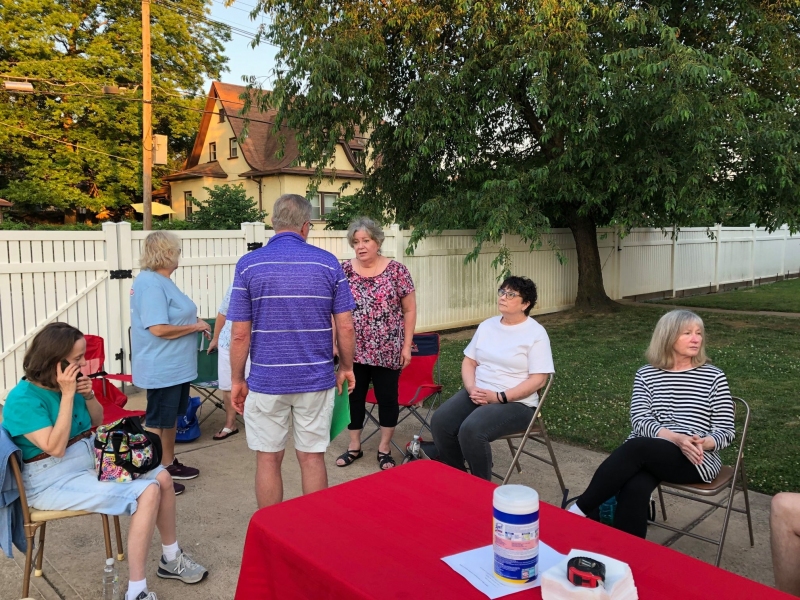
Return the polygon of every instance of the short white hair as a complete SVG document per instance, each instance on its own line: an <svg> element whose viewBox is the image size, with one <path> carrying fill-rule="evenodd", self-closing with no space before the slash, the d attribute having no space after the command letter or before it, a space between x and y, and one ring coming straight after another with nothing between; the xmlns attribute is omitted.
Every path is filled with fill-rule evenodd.
<svg viewBox="0 0 800 600"><path fill-rule="evenodd" d="M295 194L284 194L277 199L273 206L273 213L272 220L273 226L276 231L285 230L300 231L305 223L310 221L312 208L310 203L305 197Z"/></svg>
<svg viewBox="0 0 800 600"><path fill-rule="evenodd" d="M347 240L352 249L355 244L355 235L360 231L366 232L369 237L377 243L380 249L385 238L383 230L373 219L366 217L360 217L352 222L348 228L347 233Z"/></svg>

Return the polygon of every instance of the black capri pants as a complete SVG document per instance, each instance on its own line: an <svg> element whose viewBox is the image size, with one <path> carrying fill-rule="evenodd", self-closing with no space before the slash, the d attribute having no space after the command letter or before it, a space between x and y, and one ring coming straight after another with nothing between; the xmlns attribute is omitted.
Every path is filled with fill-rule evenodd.
<svg viewBox="0 0 800 600"><path fill-rule="evenodd" d="M348 426L348 430L359 430L363 428L366 415L366 398L371 382L378 402L379 422L381 427L393 428L397 425L399 414L398 385L401 369L392 369L384 367L354 363L353 368L356 382L354 390L349 396L351 422Z"/></svg>

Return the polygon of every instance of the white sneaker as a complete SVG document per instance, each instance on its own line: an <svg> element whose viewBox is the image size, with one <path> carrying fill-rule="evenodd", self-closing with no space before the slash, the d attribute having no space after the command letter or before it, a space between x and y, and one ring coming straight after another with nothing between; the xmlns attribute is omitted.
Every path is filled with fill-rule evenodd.
<svg viewBox="0 0 800 600"><path fill-rule="evenodd" d="M158 600L155 592L145 592L143 591L132 600ZM130 600L129 599L126 593L126 600Z"/></svg>

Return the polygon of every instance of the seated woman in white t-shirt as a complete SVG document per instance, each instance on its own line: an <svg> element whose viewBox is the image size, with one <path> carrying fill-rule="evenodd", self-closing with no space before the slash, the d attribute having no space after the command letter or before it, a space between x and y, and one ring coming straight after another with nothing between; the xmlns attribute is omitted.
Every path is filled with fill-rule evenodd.
<svg viewBox="0 0 800 600"><path fill-rule="evenodd" d="M538 399L538 391L545 383L549 374L554 372L554 368L548 335L543 327L528 315L537 302L537 288L529 278L513 276L505 280L498 291L498 308L501 315L489 319L480 324L470 343L464 351L465 357L462 363L462 379L464 387L438 409L432 419L432 429L435 443L442 461L460 470L465 470L465 459L472 474L487 480L491 479L492 457L490 443L501 436L524 431L532 418Z"/></svg>

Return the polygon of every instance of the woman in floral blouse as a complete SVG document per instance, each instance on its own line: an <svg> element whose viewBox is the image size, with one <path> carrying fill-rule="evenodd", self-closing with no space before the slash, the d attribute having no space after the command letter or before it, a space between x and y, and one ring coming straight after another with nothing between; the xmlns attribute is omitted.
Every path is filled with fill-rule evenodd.
<svg viewBox="0 0 800 600"><path fill-rule="evenodd" d="M411 349L416 320L416 307L414 285L406 266L379 254L385 234L373 220L362 217L351 224L348 230L348 240L356 255L354 259L344 262L343 268L357 306L353 313L356 336L356 350L354 364L356 385L349 397L350 403L351 423L348 427L350 435L348 450L337 459L337 466L345 467L364 455L361 449L361 432L365 418L365 400L371 382L377 399L381 434L377 457L380 468L384 470L395 466L390 444L399 416L398 385L400 371L411 362Z"/></svg>

